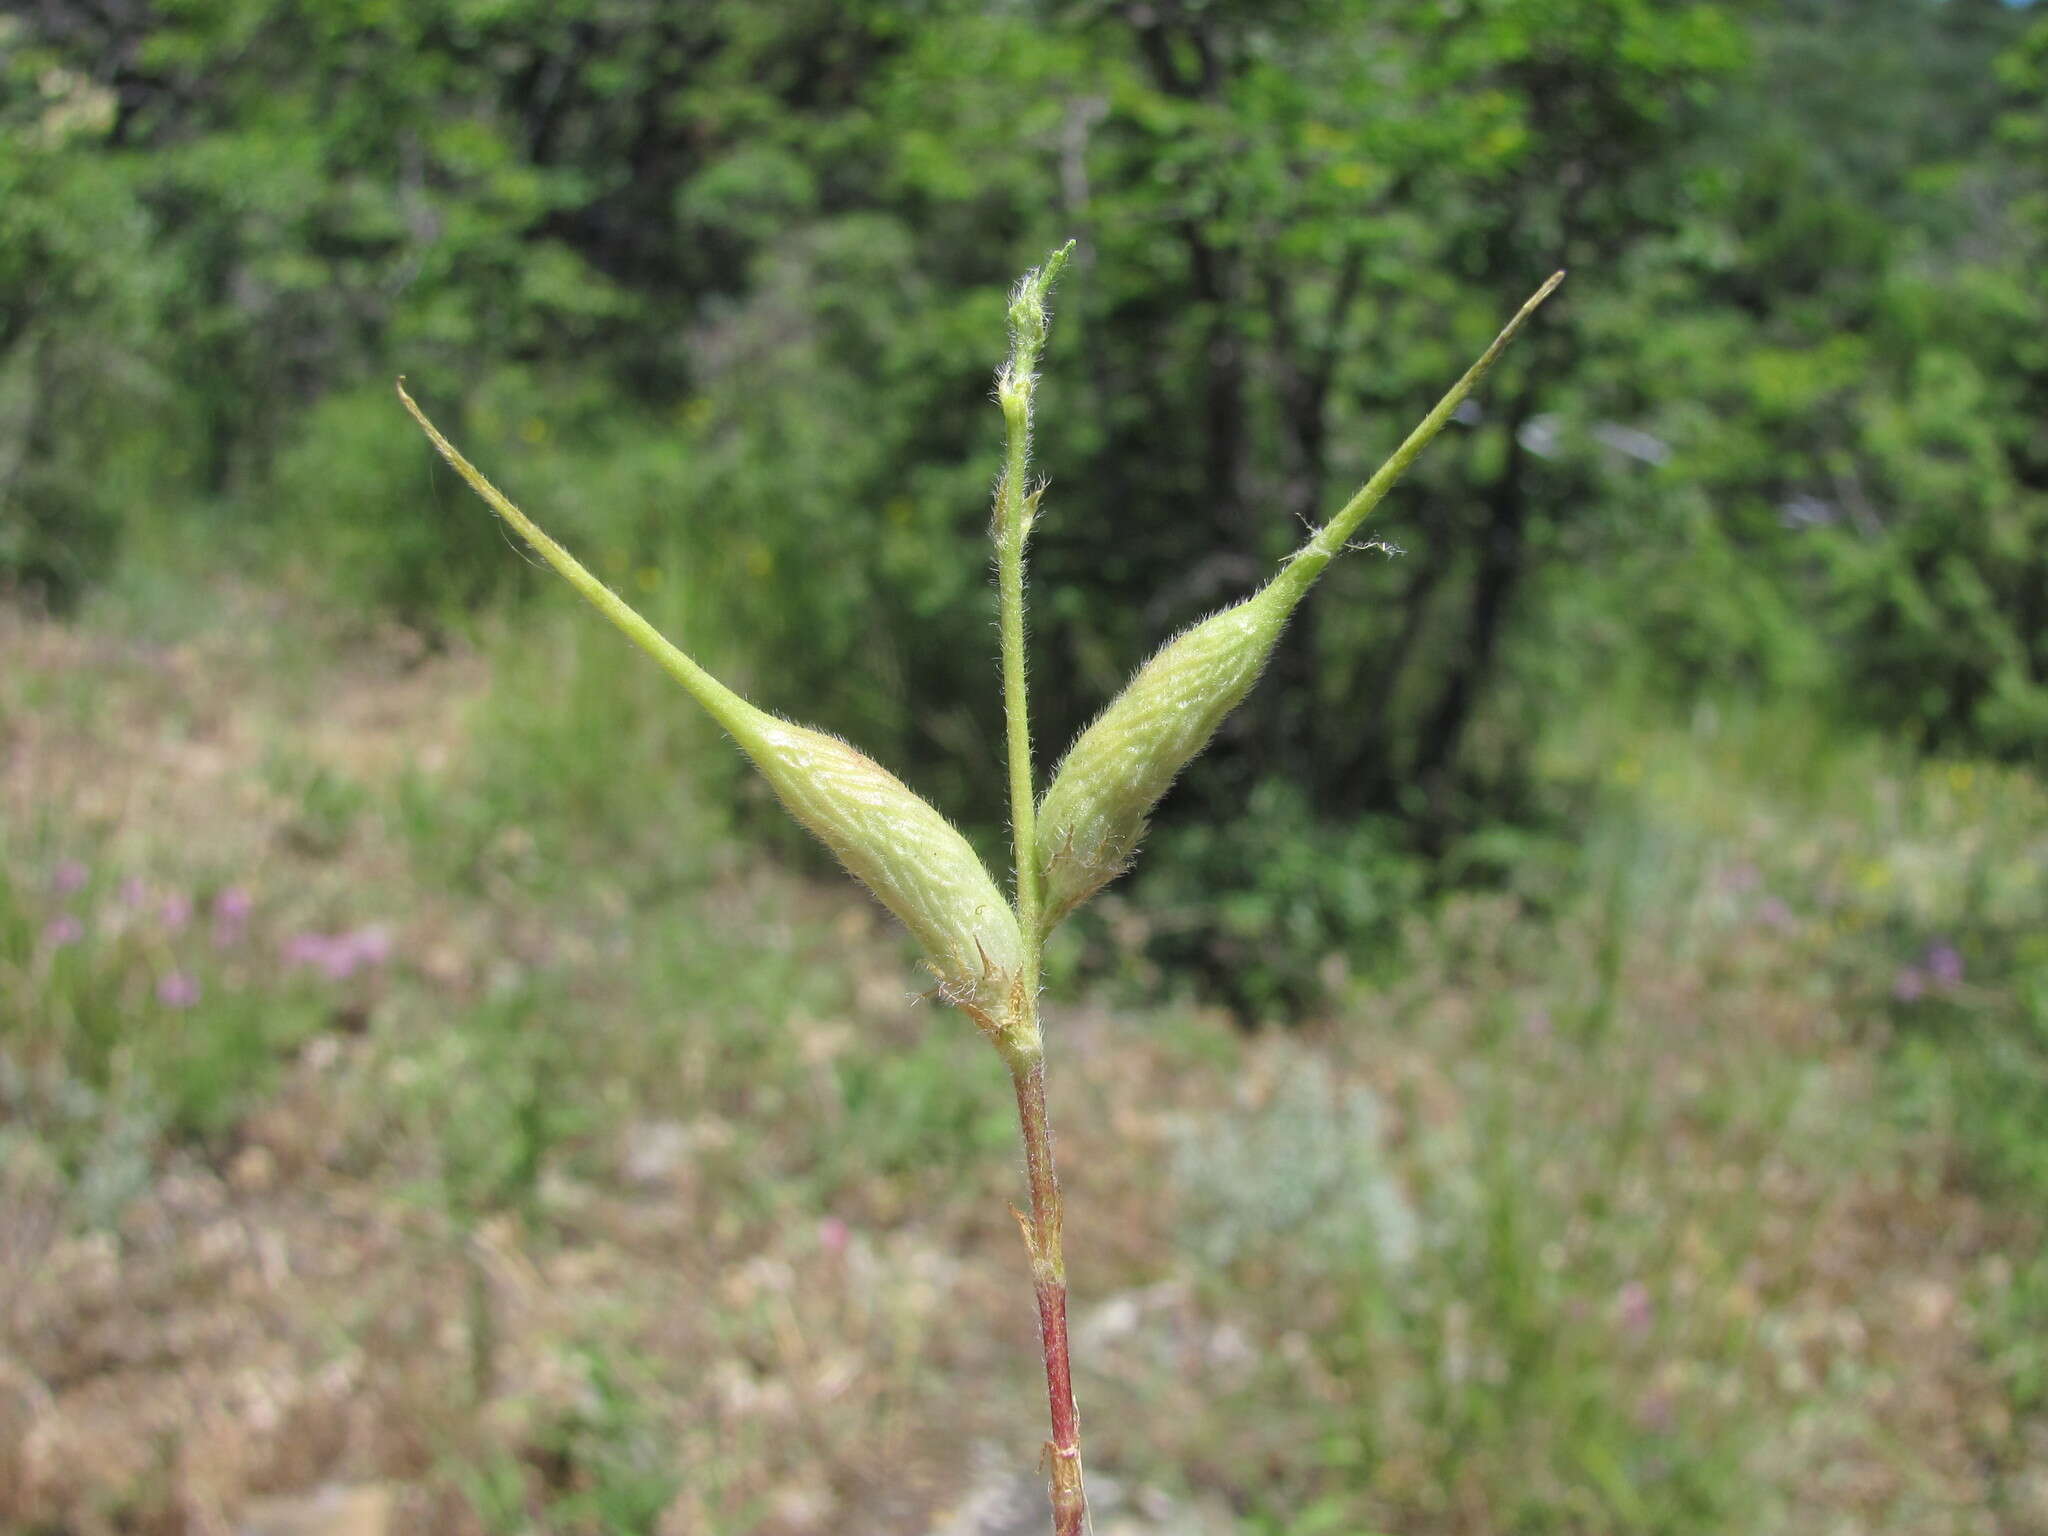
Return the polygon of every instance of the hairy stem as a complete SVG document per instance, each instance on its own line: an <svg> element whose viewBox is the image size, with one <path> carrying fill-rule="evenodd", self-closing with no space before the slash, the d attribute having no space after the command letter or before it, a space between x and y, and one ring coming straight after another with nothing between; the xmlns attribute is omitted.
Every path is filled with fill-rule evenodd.
<svg viewBox="0 0 2048 1536"><path fill-rule="evenodd" d="M1002 668L1018 918L1027 939L1023 982L1026 994L1035 994L1039 972L1039 943L1040 884L1035 851L1035 803L1026 677L1023 559L1038 498L1027 488L1037 365L1049 325L1047 295L1074 248L1071 240L1020 281L1010 302L1011 351L997 377L997 397L1005 418L1006 442L1004 462L996 493L993 526L997 554Z"/></svg>
<svg viewBox="0 0 2048 1536"><path fill-rule="evenodd" d="M1026 469L1027 410L1012 421L1008 454L998 497L999 532L997 536L1001 650L1018 918L1026 939L1024 987L1034 993L1037 985L1039 945L1029 937L1037 932L1040 896L1035 854L1035 799L1027 696L1023 584L1023 552L1029 516L1021 486Z"/></svg>
<svg viewBox="0 0 2048 1536"><path fill-rule="evenodd" d="M997 555L1001 650L1018 920L1025 941L1022 974L1009 1022L998 1038L1017 1096L1031 1211L1017 1216L1029 1251L1047 1384L1052 1433L1047 1445L1054 1536L1081 1536L1088 1524L1069 1347L1061 1201L1054 1165L1037 1005L1043 938L1025 652L1024 553L1038 500L1027 487L1036 369L1048 325L1046 295L1073 248L1071 241L1019 284L1010 304L1012 350L997 379L997 396L1006 420L1006 452L995 499L993 532Z"/></svg>

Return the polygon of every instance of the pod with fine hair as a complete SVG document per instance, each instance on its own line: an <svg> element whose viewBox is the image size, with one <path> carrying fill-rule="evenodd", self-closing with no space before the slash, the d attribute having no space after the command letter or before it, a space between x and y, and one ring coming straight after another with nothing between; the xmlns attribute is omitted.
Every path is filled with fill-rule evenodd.
<svg viewBox="0 0 2048 1536"><path fill-rule="evenodd" d="M1047 931L1129 865L1155 804L1257 681L1293 610L1367 515L1453 415L1536 307L1555 290L1565 274L1558 272L1536 291L1485 351L1348 503L1293 554L1275 577L1253 596L1183 631L1147 661L1069 750L1037 807L1035 856L1042 889L1041 932Z"/></svg>
<svg viewBox="0 0 2048 1536"><path fill-rule="evenodd" d="M943 997L964 1009L991 1037L1020 1046L1016 1031L1035 1029L1021 1003L1024 947L1015 913L966 839L938 811L881 766L838 737L783 720L751 705L685 655L526 516L451 445L399 384L399 397L445 460L586 599L676 678L733 738L766 778L791 816L818 838L914 935Z"/></svg>
<svg viewBox="0 0 2048 1536"><path fill-rule="evenodd" d="M1295 602L1274 582L1249 599L1193 625L1157 651L1071 747L1040 804L1035 824L1046 930L1129 866L1152 810L1184 766L1203 750L1219 725L1252 689L1273 650Z"/></svg>
<svg viewBox="0 0 2048 1536"><path fill-rule="evenodd" d="M840 738L770 716L732 696L745 715L725 709L713 712L760 770L792 817L831 848L848 870L895 914L917 939L943 996L969 1013L984 1030L997 1035L1017 1016L1024 950L1014 912L965 838L938 811L880 765Z"/></svg>

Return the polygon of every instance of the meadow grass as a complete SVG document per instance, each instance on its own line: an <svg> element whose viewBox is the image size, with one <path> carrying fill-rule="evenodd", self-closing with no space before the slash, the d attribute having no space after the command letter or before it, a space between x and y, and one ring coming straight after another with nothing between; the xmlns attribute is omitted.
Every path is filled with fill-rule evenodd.
<svg viewBox="0 0 2048 1536"><path fill-rule="evenodd" d="M640 675L562 630L541 647L488 631L439 655L337 646L270 672L259 593L164 650L134 644L113 612L68 629L8 617L0 941L7 1261L5 1524L178 1531L267 1493L334 1481L391 1486L400 1529L501 1532L958 1530L964 1501L1015 1484L1015 1432L1041 1393L1015 1288L1005 1083L974 1033L905 1000L902 947L865 902L798 862L762 865L690 788L722 754L686 724L611 733L649 707ZM1198 1000L1112 1007L1116 986L1065 1014L1069 1220L1091 1298L1074 1319L1103 1527L1184 1532L2027 1531L2043 1521L2037 1103L2047 796L2022 773L1905 757L1732 708L1670 723L1620 710L1552 736L1546 790L1581 826L1577 854L1417 908L1320 1015L1250 1036ZM649 796L670 837L634 837Z"/></svg>

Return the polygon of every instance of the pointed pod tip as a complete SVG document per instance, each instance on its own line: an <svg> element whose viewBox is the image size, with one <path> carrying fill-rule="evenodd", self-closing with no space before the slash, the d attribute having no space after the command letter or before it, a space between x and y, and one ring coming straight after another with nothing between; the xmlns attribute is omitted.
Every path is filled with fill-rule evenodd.
<svg viewBox="0 0 2048 1536"><path fill-rule="evenodd" d="M468 481L487 502L496 507L500 496L439 430L406 388L405 376L401 375L396 382L395 389L400 402L445 461Z"/></svg>
<svg viewBox="0 0 2048 1536"><path fill-rule="evenodd" d="M1565 269L1559 269L1540 285L1515 313L1461 387L1467 387L1489 368L1500 352L1522 326L1562 283L1566 275Z"/></svg>
<svg viewBox="0 0 2048 1536"><path fill-rule="evenodd" d="M1027 279L1042 292L1048 290L1063 270L1077 244L1077 240L1070 238L1065 243L1051 251L1042 263Z"/></svg>
<svg viewBox="0 0 2048 1536"><path fill-rule="evenodd" d="M407 388L407 376L401 374L396 378L394 386L397 397L404 408L435 443L438 448L442 441L432 423Z"/></svg>

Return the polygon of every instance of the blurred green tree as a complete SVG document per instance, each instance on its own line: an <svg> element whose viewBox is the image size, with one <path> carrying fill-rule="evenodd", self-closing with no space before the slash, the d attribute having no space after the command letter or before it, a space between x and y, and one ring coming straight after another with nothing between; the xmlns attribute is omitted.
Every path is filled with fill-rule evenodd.
<svg viewBox="0 0 2048 1536"><path fill-rule="evenodd" d="M695 644L743 626L763 697L806 697L935 794L999 824L997 724L983 702L992 603L973 576L997 422L984 403L1000 283L1060 238L1081 238L1047 368L1037 694L1048 739L1068 738L1163 634L1230 601L1363 473L1533 284L1558 265L1578 273L1540 331L1380 519L1405 558L1348 562L1158 828L1217 882L1245 860L1205 822L1366 850L1389 891L1476 829L1534 814L1525 762L1545 719L1629 687L1665 700L1761 688L1949 746L2039 759L2048 719L2044 618L2043 21L1998 1L1456 0L1389 8L1354 0L705 1L540 0L232 0L184 7L31 6L0 26L0 574L60 596L92 580L127 525L204 517L343 591L429 623L507 580L493 531L426 494L386 395L395 372L613 578L670 584ZM1377 925L1386 908L1347 874L1316 908L1271 915L1286 970ZM1169 856L1133 892L1176 907ZM1267 922L1250 888L1233 894L1239 938Z"/></svg>

